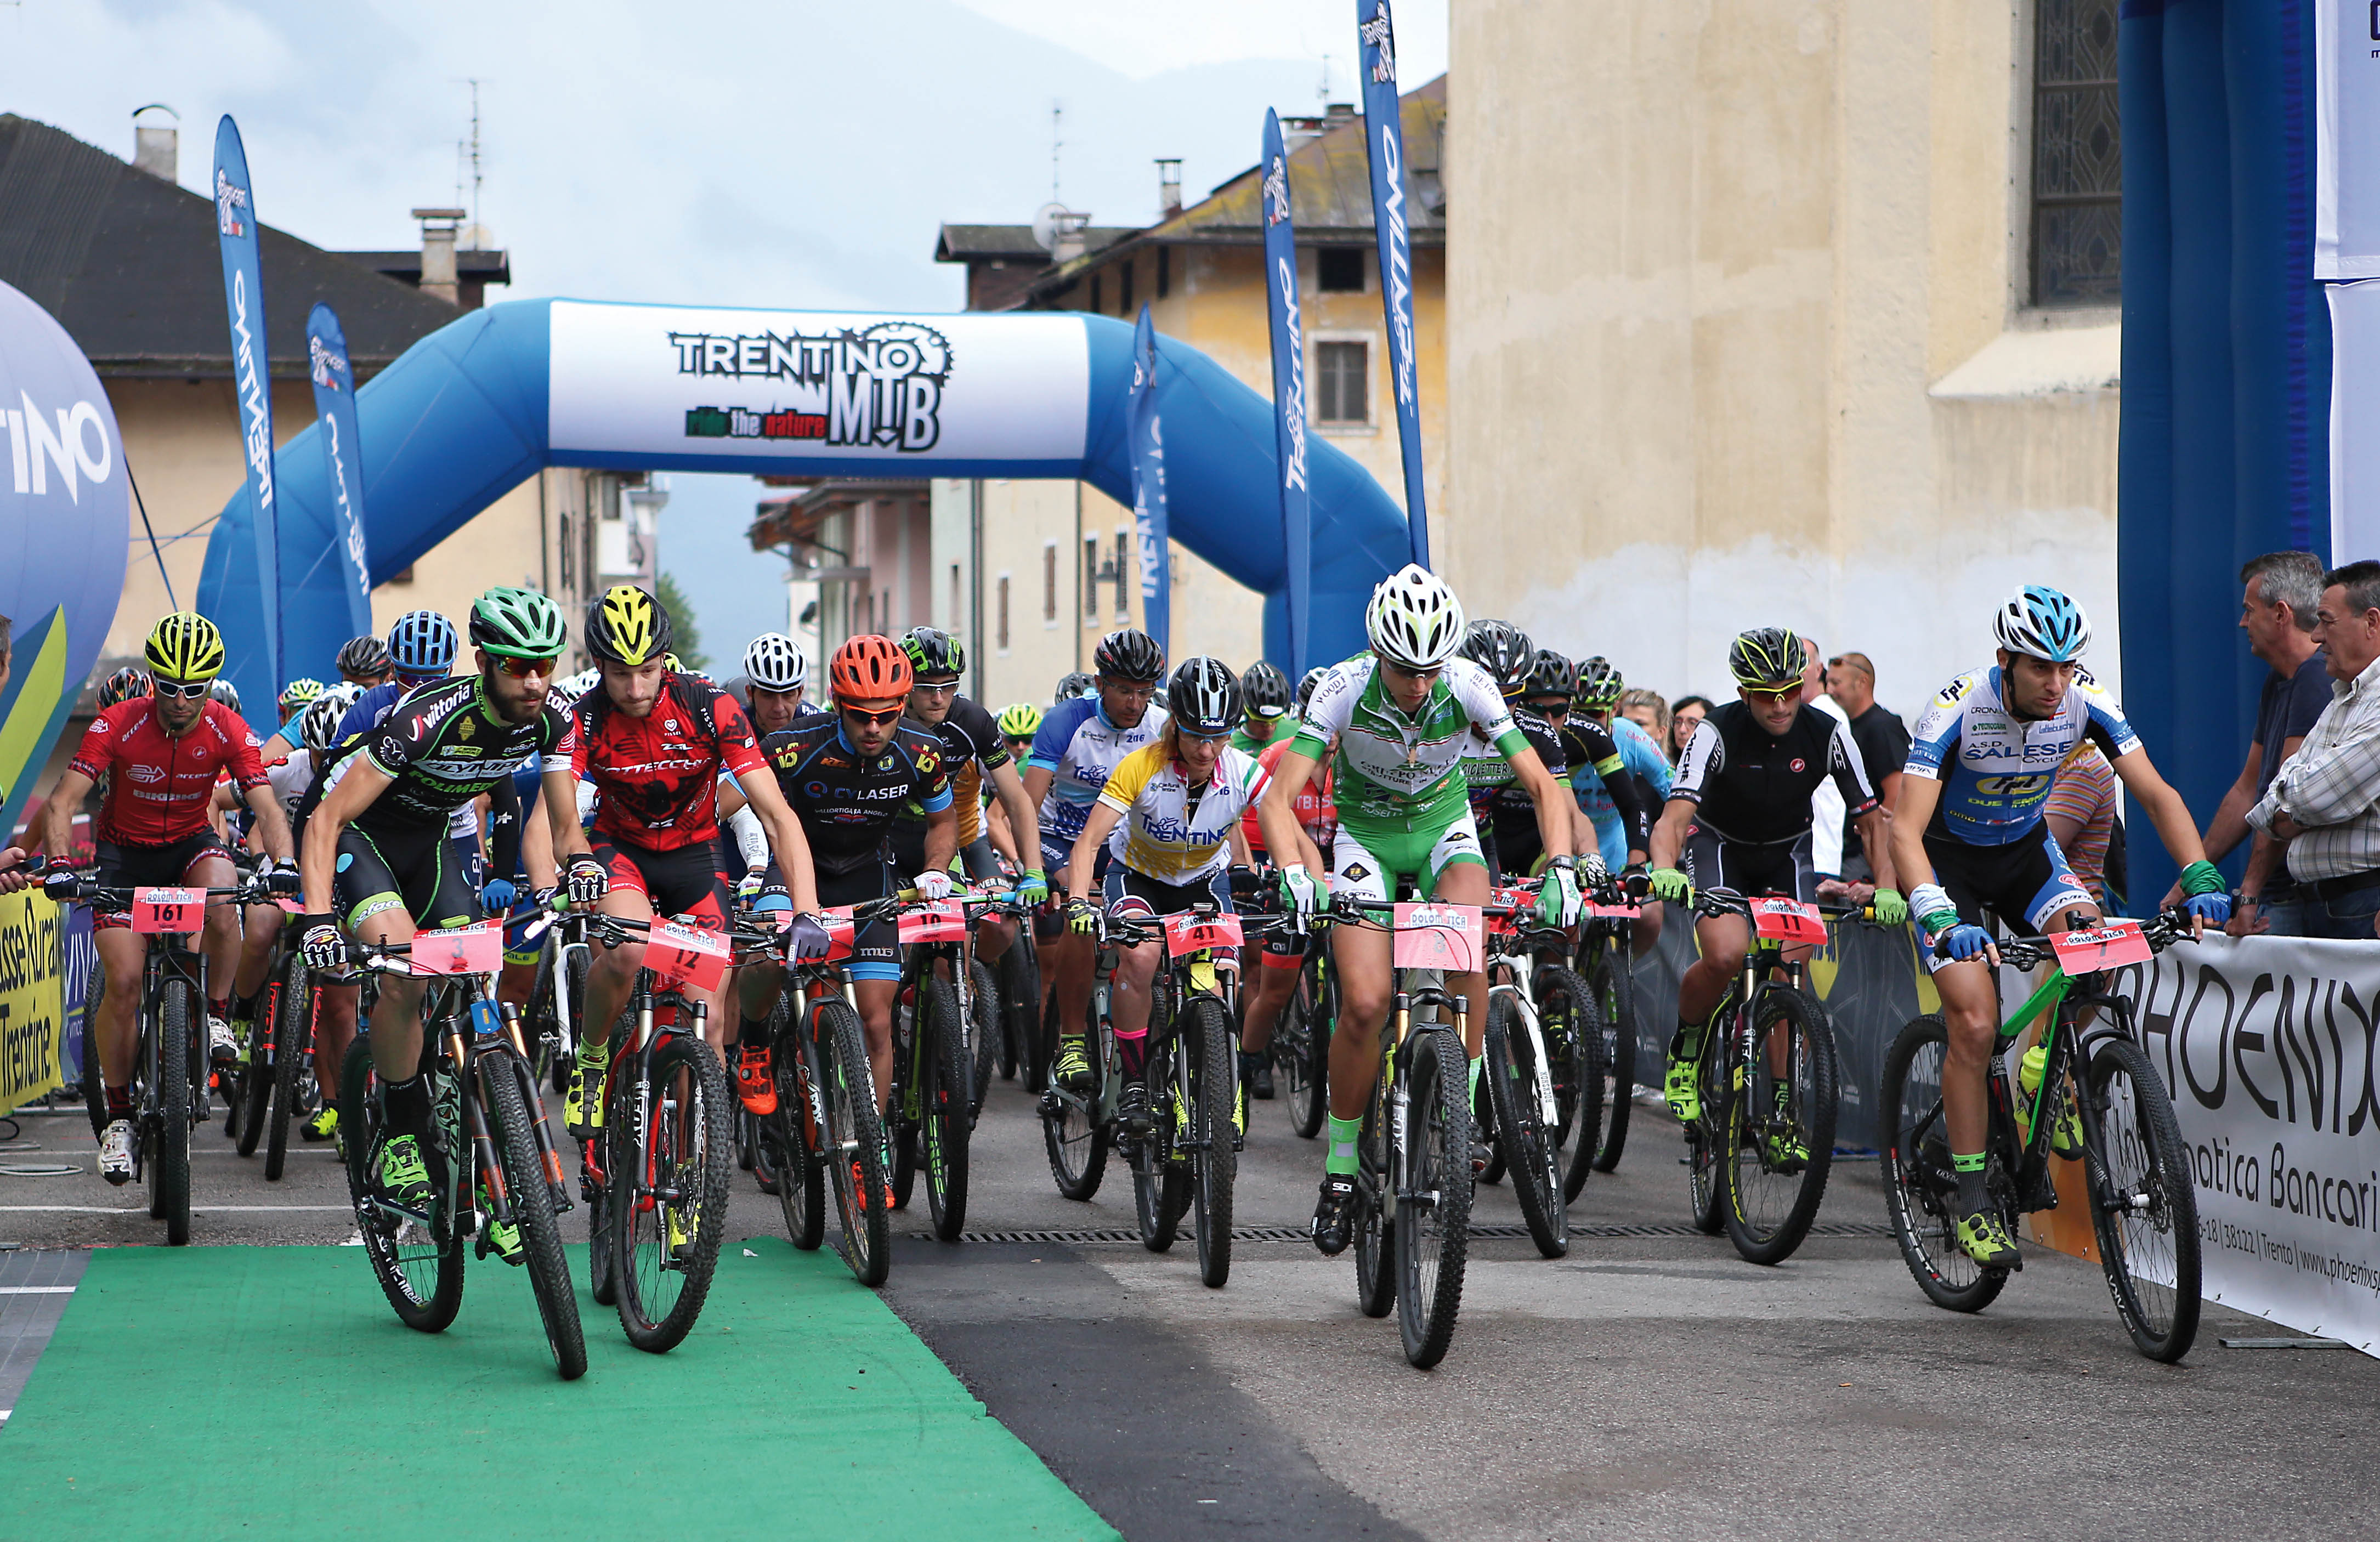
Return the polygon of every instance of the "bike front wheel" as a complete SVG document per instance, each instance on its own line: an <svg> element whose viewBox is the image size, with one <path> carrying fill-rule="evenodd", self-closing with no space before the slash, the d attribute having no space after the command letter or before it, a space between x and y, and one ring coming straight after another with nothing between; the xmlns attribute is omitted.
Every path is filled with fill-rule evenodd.
<svg viewBox="0 0 2380 1542"><path fill-rule="evenodd" d="M1907 1267L1928 1298L1949 1310L1980 1311L2000 1293L2010 1271L1982 1267L1968 1257L1957 1241L1957 1184L1944 1116L1941 1086L1947 1053L1947 1027L1941 1015L1926 1014L1907 1024L1886 1052L1879 1092L1882 1127L1879 1155L1888 1219Z"/></svg>
<svg viewBox="0 0 2380 1542"><path fill-rule="evenodd" d="M789 1007L782 997L770 1019L778 1108L760 1121L760 1142L771 1153L769 1160L778 1177L776 1193L793 1245L808 1252L820 1246L824 1231L824 1164L816 1148L820 1141L820 1105L812 1097L805 1060L792 1032Z"/></svg>
<svg viewBox="0 0 2380 1542"><path fill-rule="evenodd" d="M917 1031L925 1037L917 1060L921 1069L918 1100L921 1116L918 1138L935 1236L954 1243L964 1230L967 1200L969 1143L974 1104L969 1091L975 1064L963 1032L955 991L950 982L929 974L920 983Z"/></svg>
<svg viewBox="0 0 2380 1542"><path fill-rule="evenodd" d="M1482 1079L1488 1084L1500 1138L1524 1224L1543 1257L1561 1257L1568 1250L1569 1228L1563 1188L1563 1163L1556 1134L1545 1122L1539 1090L1548 1069L1539 1062L1533 1042L1511 997L1500 990L1491 995L1484 1049L1486 1063Z"/></svg>
<svg viewBox="0 0 2380 1542"><path fill-rule="evenodd" d="M1625 1147L1633 1107L1639 1045L1631 940L1624 932L1606 941L1585 983L1596 1003L1603 1038L1603 1067L1608 1076L1605 1123L1594 1163L1595 1171L1609 1172L1616 1169Z"/></svg>
<svg viewBox="0 0 2380 1542"><path fill-rule="evenodd" d="M1837 1054L1830 1026L1815 1001L1798 990L1779 986L1761 993L1748 1066L1738 1061L1742 1079L1720 1121L1722 1214L1730 1240L1746 1261L1770 1266L1791 1256L1805 1239L1821 1204L1830 1170L1839 1094Z"/></svg>
<svg viewBox="0 0 2380 1542"><path fill-rule="evenodd" d="M314 990L303 963L292 957L275 986L271 1006L273 1011L272 1090L265 1141L264 1177L271 1182L282 1178L285 1166L290 1124L298 1104L302 1069L312 1056Z"/></svg>
<svg viewBox="0 0 2380 1542"><path fill-rule="evenodd" d="M2180 1360L2194 1343L2202 1301L2200 1235L2189 1155L2168 1091L2143 1050L2129 1038L2101 1038L2091 1057L2083 1118L2086 1172L2100 1260L2121 1319L2141 1354L2166 1364Z"/></svg>
<svg viewBox="0 0 2380 1542"><path fill-rule="evenodd" d="M146 1164L151 1217L165 1220L169 1245L187 1245L190 1235L190 1130L192 1038L197 1004L189 985L170 977L163 986L156 1022L158 1078L155 1092L156 1117L148 1133L150 1148Z"/></svg>
<svg viewBox="0 0 2380 1542"><path fill-rule="evenodd" d="M1192 1216L1202 1282L1214 1289L1225 1285L1230 1273L1240 1099L1236 1090L1236 1037L1221 1001L1203 995L1189 1002L1180 1032L1188 1050L1190 1081L1185 1089L1189 1117L1185 1124L1194 1143L1190 1154Z"/></svg>
<svg viewBox="0 0 2380 1542"><path fill-rule="evenodd" d="M380 1208L370 1201L374 1188L370 1164L378 1151L383 1125L369 1038L360 1034L351 1041L341 1073L341 1110L351 1124L346 1133L346 1174L362 1247L384 1294L402 1322L416 1330L435 1333L450 1326L458 1312L464 1280L464 1244L451 1225L426 1225Z"/></svg>
<svg viewBox="0 0 2380 1542"><path fill-rule="evenodd" d="M1440 1362L1451 1343L1463 1288L1473 1184L1470 1160L1471 1128L1466 1056L1453 1032L1441 1027L1417 1032L1409 1042L1411 1058L1405 1080L1409 1099L1403 1181L1395 1196L1400 1321L1406 1358L1416 1367L1428 1368Z"/></svg>
<svg viewBox="0 0 2380 1542"><path fill-rule="evenodd" d="M652 1052L641 1093L631 1085L615 1097L608 1126L612 1157L609 1176L617 1314L629 1342L650 1353L665 1353L683 1341L699 1316L711 1280L726 1221L729 1189L729 1099L723 1068L708 1044L696 1038L676 1034Z"/></svg>
<svg viewBox="0 0 2380 1542"><path fill-rule="evenodd" d="M485 1099L484 1111L495 1135L504 1184L511 1201L521 1249L549 1347L563 1380L577 1379L588 1368L583 1330L542 1161L530 1123L523 1080L533 1073L527 1063L506 1052L482 1056L477 1064Z"/></svg>
<svg viewBox="0 0 2380 1542"><path fill-rule="evenodd" d="M859 1281L873 1288L888 1278L890 1260L889 1211L891 1204L882 1131L863 1025L850 1002L835 996L818 1002L810 1018L816 1037L814 1072L824 1110L822 1158L833 1190L841 1236L838 1249Z"/></svg>

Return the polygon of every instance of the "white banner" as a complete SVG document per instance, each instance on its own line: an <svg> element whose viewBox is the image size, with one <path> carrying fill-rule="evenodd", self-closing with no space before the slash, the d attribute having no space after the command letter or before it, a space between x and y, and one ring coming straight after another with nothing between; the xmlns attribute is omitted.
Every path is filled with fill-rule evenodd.
<svg viewBox="0 0 2380 1542"><path fill-rule="evenodd" d="M2204 1294L2211 1301L2380 1354L2380 1065L2375 1065L2374 1034L2380 1027L2380 943L2252 938L2176 944L2150 965L2125 971L2120 988L2132 999L2147 1051L2166 1079L2193 1164L2202 1241Z"/></svg>
<svg viewBox="0 0 2380 1542"><path fill-rule="evenodd" d="M958 314L912 316L665 307L557 301L551 306L549 443L553 451L627 455L807 456L884 465L911 461L1075 461L1083 455L1089 385L1087 337L1078 318Z"/></svg>
<svg viewBox="0 0 2380 1542"><path fill-rule="evenodd" d="M2326 285L2333 341L2333 377L2330 406L2331 559L2336 565L2380 555L2380 434L2372 431L2380 421L2380 281Z"/></svg>
<svg viewBox="0 0 2380 1542"><path fill-rule="evenodd" d="M2317 159L2314 279L2330 281L2380 277L2380 7L2366 0L2317 0L2316 131Z"/></svg>

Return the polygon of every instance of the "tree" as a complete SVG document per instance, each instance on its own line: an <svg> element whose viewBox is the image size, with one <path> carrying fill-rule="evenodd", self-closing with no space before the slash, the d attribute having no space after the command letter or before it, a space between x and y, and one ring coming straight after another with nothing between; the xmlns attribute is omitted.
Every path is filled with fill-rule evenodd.
<svg viewBox="0 0 2380 1542"><path fill-rule="evenodd" d="M656 597L673 619L674 636L672 649L683 663L692 669L708 670L710 661L702 649L699 630L694 608L672 576L662 573L656 583Z"/></svg>

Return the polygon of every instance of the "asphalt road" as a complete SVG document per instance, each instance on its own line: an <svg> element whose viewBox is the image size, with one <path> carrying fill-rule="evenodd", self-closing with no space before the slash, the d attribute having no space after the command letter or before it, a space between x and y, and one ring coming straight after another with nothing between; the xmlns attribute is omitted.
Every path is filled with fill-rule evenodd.
<svg viewBox="0 0 2380 1542"><path fill-rule="evenodd" d="M1841 1228L1773 1269L1742 1264L1724 1239L1687 1233L1675 1126L1641 1110L1626 1161L1583 1194L1569 1257L1543 1261L1524 1239L1477 1242L1452 1353L1434 1372L1405 1365L1393 1323L1356 1312L1350 1257L1326 1261L1302 1242L1240 1242L1227 1288L1201 1287L1188 1241L1161 1257L1132 1244L929 1242L918 1196L885 1292L892 1305L991 1409L1126 1536L1998 1536L2145 1533L2164 1541L2362 1530L2369 1525L2380 1366L2355 1352L2225 1349L2220 1339L2286 1331L2211 1307L2192 1355L2174 1368L2141 1359L2119 1329L2096 1268L2029 1247L2027 1268L1989 1311L1969 1317L1935 1309L1915 1289L1888 1235L1872 1162L1840 1163L1820 1225ZM30 1116L0 1166L76 1165L72 1175L0 1175L0 1240L30 1248L161 1243L135 1194L98 1181L87 1122ZM1055 1195L1028 1098L1012 1084L995 1087L976 1137L971 1228L1044 1234L1132 1227L1130 1183L1119 1163L1090 1204ZM294 1151L286 1178L271 1185L210 1126L198 1138L198 1242L341 1243L353 1232L337 1168L322 1149ZM1320 1148L1289 1135L1281 1104L1259 1104L1239 1174L1239 1225L1302 1228L1311 1210ZM731 1235L775 1232L777 1205L739 1176ZM1475 1213L1483 1225L1518 1222L1508 1190L1483 1187ZM0 1308L22 1319L42 1298L18 1298Z"/></svg>

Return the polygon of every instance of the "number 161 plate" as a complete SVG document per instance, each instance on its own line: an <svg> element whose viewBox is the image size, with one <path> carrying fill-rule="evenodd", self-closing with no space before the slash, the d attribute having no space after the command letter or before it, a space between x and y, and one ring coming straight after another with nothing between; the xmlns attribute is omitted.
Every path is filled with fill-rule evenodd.
<svg viewBox="0 0 2380 1542"><path fill-rule="evenodd" d="M186 934L199 930L204 923L205 893L202 889L150 887L135 889L132 915L133 931L145 934Z"/></svg>

